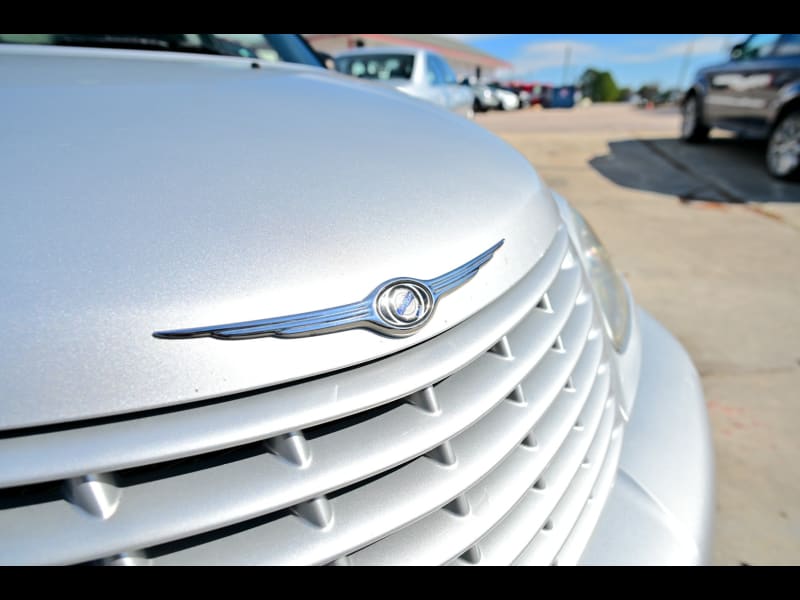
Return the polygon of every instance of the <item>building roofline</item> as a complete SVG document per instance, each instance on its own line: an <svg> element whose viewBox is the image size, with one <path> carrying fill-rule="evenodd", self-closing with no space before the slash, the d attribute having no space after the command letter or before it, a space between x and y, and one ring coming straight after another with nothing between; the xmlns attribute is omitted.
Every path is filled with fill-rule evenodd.
<svg viewBox="0 0 800 600"><path fill-rule="evenodd" d="M351 36L397 46L414 46L430 50L443 56L452 58L457 60L479 62L486 66L497 68L502 67L510 68L512 65L508 62L493 56L464 43L447 38L441 38L433 34L304 34L310 42L323 39Z"/></svg>
<svg viewBox="0 0 800 600"><path fill-rule="evenodd" d="M375 54L388 53L414 55L420 52L428 51L424 48L405 46L369 46L365 47L350 48L337 53L336 56L341 56L367 54Z"/></svg>

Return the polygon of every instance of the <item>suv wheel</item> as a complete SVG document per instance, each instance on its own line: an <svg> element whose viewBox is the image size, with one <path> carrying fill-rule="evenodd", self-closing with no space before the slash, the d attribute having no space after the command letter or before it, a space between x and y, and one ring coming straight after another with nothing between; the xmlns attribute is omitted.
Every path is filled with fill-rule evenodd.
<svg viewBox="0 0 800 600"><path fill-rule="evenodd" d="M774 128L769 138L767 150L767 169L772 176L784 179L795 179L800 177L800 110L794 110L783 117Z"/></svg>
<svg viewBox="0 0 800 600"><path fill-rule="evenodd" d="M702 124L700 113L700 104L696 95L691 95L684 103L682 107L682 112L681 139L688 142L701 142L707 140L710 128Z"/></svg>

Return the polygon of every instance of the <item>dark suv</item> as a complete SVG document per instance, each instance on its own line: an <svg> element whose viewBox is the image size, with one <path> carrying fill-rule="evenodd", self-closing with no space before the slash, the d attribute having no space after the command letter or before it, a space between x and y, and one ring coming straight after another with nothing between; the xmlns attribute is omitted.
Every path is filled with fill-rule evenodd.
<svg viewBox="0 0 800 600"><path fill-rule="evenodd" d="M800 178L800 34L754 34L731 50L730 62L701 69L683 99L683 118L681 137L688 142L701 142L707 139L711 126L734 131L745 136L768 139L766 162L769 173L777 178L792 179Z"/></svg>

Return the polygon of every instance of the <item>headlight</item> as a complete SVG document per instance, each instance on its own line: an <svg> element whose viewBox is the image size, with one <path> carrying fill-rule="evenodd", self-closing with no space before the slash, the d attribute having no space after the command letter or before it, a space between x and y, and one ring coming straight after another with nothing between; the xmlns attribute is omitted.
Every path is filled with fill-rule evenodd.
<svg viewBox="0 0 800 600"><path fill-rule="evenodd" d="M626 346L630 327L630 310L629 299L624 282L612 265L608 252L590 226L578 211L571 206L565 199L553 191L552 196L556 199L563 218L567 224L580 256L581 261L587 273L601 309L606 330L616 349L621 352Z"/></svg>

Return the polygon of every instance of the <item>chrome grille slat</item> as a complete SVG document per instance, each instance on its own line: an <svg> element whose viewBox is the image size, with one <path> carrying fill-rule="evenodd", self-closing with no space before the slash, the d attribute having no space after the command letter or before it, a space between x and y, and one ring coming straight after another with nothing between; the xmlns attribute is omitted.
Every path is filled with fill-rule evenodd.
<svg viewBox="0 0 800 600"><path fill-rule="evenodd" d="M568 488L548 517L552 527L548 530L540 530L528 545L512 563L518 565L540 565L557 564L557 554L570 534L577 519L583 509L598 478L603 471L600 467L592 469L579 469ZM600 465L615 457L609 455L610 443L615 420L618 414L615 406L611 403L607 410L605 427L608 431L602 440L603 446L597 460Z"/></svg>
<svg viewBox="0 0 800 600"><path fill-rule="evenodd" d="M555 423L562 422L555 416L571 408L567 403L555 403L553 412L546 410L561 393L575 395L563 390L563 386L581 356L592 358L591 353L582 353L592 322L592 303L586 302L577 307L562 333L566 346L575 349L569 353L549 352L528 378L536 383L536 373L547 372L532 388L525 406L509 401L503 402L473 426L450 441L458 462L449 467L423 457L369 484L332 499L333 526L325 530L311 528L294 517L288 517L217 540L157 558L156 564L203 564L214 561L229 560L234 564L325 564L362 547L440 508L472 486L501 463L547 412ZM552 432L543 426L537 434L543 447L551 447L553 454L560 444L556 426ZM602 338L595 337L593 345L597 347L596 361L602 348ZM267 543L271 538L285 541L279 549ZM566 420L567 432L572 423Z"/></svg>
<svg viewBox="0 0 800 600"><path fill-rule="evenodd" d="M526 276L501 297L463 323L434 338L385 360L379 360L359 368L268 391L203 406L100 424L26 435L0 437L0 488L50 481L156 463L253 442L340 418L399 398L432 384L457 371L483 353L530 312L560 272L568 246L568 236L563 225L556 233L548 250Z"/></svg>
<svg viewBox="0 0 800 600"><path fill-rule="evenodd" d="M591 493L592 500L587 503L564 544L556 557L557 564L566 565L572 565L577 564L591 536L616 479L616 474L622 447L623 434L622 427L618 426L615 430L605 459Z"/></svg>
<svg viewBox="0 0 800 600"><path fill-rule="evenodd" d="M463 518L441 510L349 556L353 564L405 564L428 565L442 564L458 556L475 544L506 516L547 469L548 463L552 460L569 469L570 465L579 464L587 451L600 422L608 392L609 378L607 372L592 381L591 372L586 368L587 373L582 377L579 385L592 388L585 403L580 403L573 393L563 392L534 429L537 436L550 441L534 449L520 446L498 467L464 495L472 511ZM585 362L597 368L601 344L597 343L587 353ZM588 425L585 431L572 431L572 425L579 417ZM481 547L481 565L485 561ZM564 439L560 445L554 440Z"/></svg>
<svg viewBox="0 0 800 600"><path fill-rule="evenodd" d="M598 416L598 425L594 434L590 439L590 446L574 444L576 451L570 454L560 452L539 478L545 481L545 489L534 489L530 487L523 498L496 528L478 542L482 556L480 565L507 565L512 563L525 549L546 522L561 497L573 483L579 470L586 468L581 466L583 457L587 457L591 460L589 468L597 470L608 450L609 435L613 421L615 406L604 408ZM572 439L580 439L581 435L574 435ZM606 402L601 402L599 406L604 407Z"/></svg>
<svg viewBox="0 0 800 600"><path fill-rule="evenodd" d="M0 564L58 564L86 562L137 564L506 564L515 562L576 562L592 531L615 477L620 436L609 435L616 404L606 402L613 377L605 354L607 342L585 277L562 226L544 254L525 276L490 305L433 339L371 363L271 389L169 410L48 429L0 433ZM548 517L558 524L552 530L537 534ZM582 456L608 455L582 468ZM547 489L531 489L544 479Z"/></svg>
<svg viewBox="0 0 800 600"><path fill-rule="evenodd" d="M306 468L300 469L275 456L261 454L231 463L126 488L119 509L110 521L87 520L63 500L0 512L0 529L6 532L0 539L0 555L13 552L23 563L37 555L45 538L51 539L55 549L48 557L56 563L85 561L135 548L146 547L204 532L294 505L392 467L420 455L462 431L504 399L524 374L537 364L555 336L561 331L575 348L585 334L583 321L563 330L563 320L572 314L567 308L576 296L581 279L579 269L563 270L551 293L552 305L565 309L555 314L534 309L517 327L528 331L533 324L539 332L536 345L529 343L510 360L487 353L434 388L441 411L435 416L410 405L305 443L311 458ZM463 403L463 396L472 394L479 402ZM151 498L160 498L157 506L150 508ZM576 316L588 314L586 306ZM387 446L385 439L398 440ZM234 497L227 490L237 489ZM539 366L546 370L548 361Z"/></svg>

